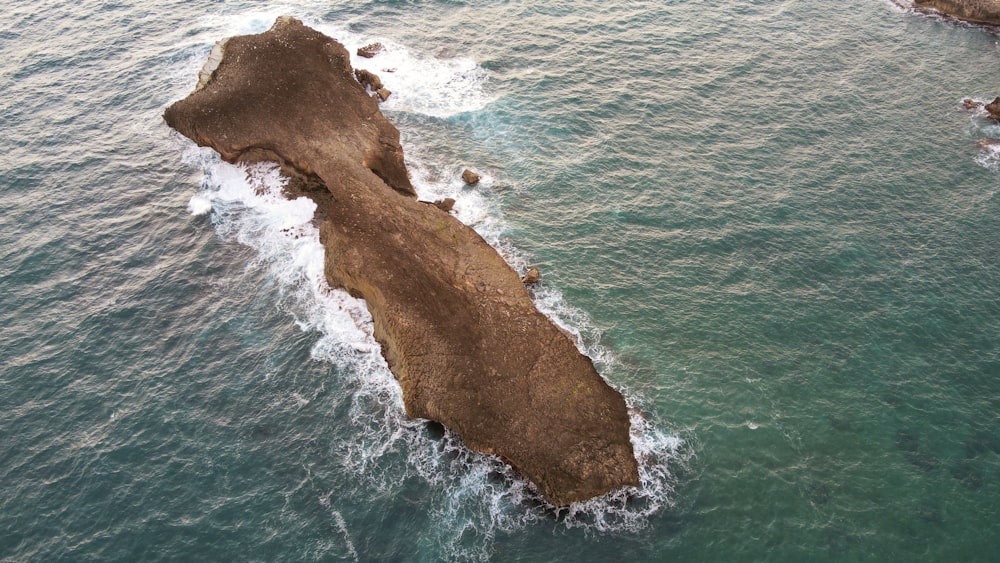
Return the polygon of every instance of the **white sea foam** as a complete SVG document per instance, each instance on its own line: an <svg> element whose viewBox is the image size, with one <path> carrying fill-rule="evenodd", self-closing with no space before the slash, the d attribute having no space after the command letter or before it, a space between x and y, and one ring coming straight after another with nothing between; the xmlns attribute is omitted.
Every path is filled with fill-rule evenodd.
<svg viewBox="0 0 1000 563"><path fill-rule="evenodd" d="M988 139L979 141L980 152L975 158L976 162L989 170L996 172L1000 172L1000 139Z"/></svg>
<svg viewBox="0 0 1000 563"><path fill-rule="evenodd" d="M970 110L971 114L969 124L970 135L979 138L976 142L980 150L974 159L978 164L991 171L1000 172L1000 124L988 118L988 113L985 109L985 105L991 102L993 98L967 97L958 102L958 107L964 107L966 99L971 99L976 105Z"/></svg>
<svg viewBox="0 0 1000 563"><path fill-rule="evenodd" d="M274 278L278 280L282 298L294 300L299 306L295 308L297 325L304 331L317 330L322 336L313 349L314 358L335 361L344 355L378 356L378 347L371 334L372 321L362 301L351 297L345 292L332 290L326 283L323 270L324 252L317 228L311 223L317 205L307 198L287 199L282 194L284 182L277 165L266 163L247 166L234 166L221 161L206 149L191 148L185 156L186 161L200 164L206 170L201 191L192 197L188 207L192 209L211 209L213 222L222 237L238 241L256 250L259 254L254 264L266 267Z"/></svg>
<svg viewBox="0 0 1000 563"><path fill-rule="evenodd" d="M639 464L641 485L558 510L546 504L536 490L496 457L465 449L460 438L445 429L443 436L432 436L425 422L406 418L400 389L385 363L373 334L373 324L364 302L328 286L323 273L324 251L313 223L314 203L306 198L287 200L282 193L283 181L275 165L233 166L220 161L210 150L191 147L185 154L185 161L205 171L201 189L187 205L192 215L210 214L218 234L225 239L238 241L258 251L252 266L264 268L277 284L279 305L291 313L300 329L318 335L310 353L315 360L332 363L351 391L349 415L352 427L342 451L341 465L356 474L377 492L398 493L407 479L417 476L428 482L437 537L431 539L461 559L488 559L496 531L510 531L553 518L567 526L602 532L630 532L646 527L651 516L672 504L673 469L685 462L684 443L644 417L627 390L622 390L630 406L633 444ZM485 75L469 60L418 56L387 38L357 36L305 20L346 44L352 53L360 46L377 41L386 46L386 52L356 64L377 72L392 66L397 72L380 74L394 95L383 108L442 116L478 109L490 101L481 88ZM478 231L517 271L525 271L530 261L507 236L505 223L492 195L496 182L493 170L479 170L482 180L473 188L459 180L459 163L431 163L417 147L405 147L413 182L422 200L456 198L455 216ZM618 360L600 344L600 332L583 312L569 305L558 290L543 284L535 290L537 307L573 336L580 350L593 358L601 373L614 373ZM203 34L205 54L221 36L267 30L284 8L248 16L219 18L215 32ZM190 71L196 73L200 66L189 60Z"/></svg>
<svg viewBox="0 0 1000 563"><path fill-rule="evenodd" d="M485 88L489 74L472 57L447 55L415 51L389 38L367 36L352 32L341 25L324 22L314 8L305 9L288 5L277 5L267 9L244 13L206 16L199 22L205 31L191 40L200 47L196 68L201 68L211 48L219 39L237 35L261 33L270 28L280 15L294 15L310 26L334 38L344 45L350 54L352 67L368 70L378 75L392 94L382 106L383 110L414 113L437 117L446 117L483 108L493 100ZM385 48L371 59L356 55L357 48L377 42Z"/></svg>
<svg viewBox="0 0 1000 563"><path fill-rule="evenodd" d="M382 105L383 110L414 113L438 117L447 117L458 114L482 109L493 100L484 88L489 75L473 58L462 56L441 56L437 54L415 52L389 38L361 36L341 29L317 27L342 43L351 55L351 66L370 71L378 75L387 89L393 93ZM356 53L358 48L375 42L383 44L383 49L371 58L360 57Z"/></svg>
<svg viewBox="0 0 1000 563"><path fill-rule="evenodd" d="M329 511L341 533L344 539L348 554L354 561L359 561L360 559L350 535L346 521L343 516L339 511L332 508L331 495L329 493L319 498L320 505ZM307 474L310 473L307 469Z"/></svg>
<svg viewBox="0 0 1000 563"><path fill-rule="evenodd" d="M409 476L419 475L442 496L433 513L439 519L437 540L463 558L478 558L487 553L495 531L511 531L554 515L568 527L581 527L602 532L627 532L643 528L650 517L672 503L672 468L683 461L681 440L659 429L632 407L632 440L639 463L641 487L621 490L558 511L545 503L536 490L496 457L467 450L459 437L446 430L440 439L428 435L424 423L406 417L399 388L381 356L369 314L363 302L328 286L323 275L324 250L312 220L315 204L304 197L289 201L282 194L283 181L275 164L235 166L222 162L206 149L191 148L185 160L205 167L203 189L192 198L191 208L210 208L213 222L220 236L250 246L259 253L254 265L267 268L271 278L278 281L279 296L302 330L319 335L312 349L312 358L339 366L354 388L349 414L354 431L345 446L342 464L362 477L372 488L390 493L396 491ZM536 294L538 307L577 337L578 346L606 369L613 369L615 358L596 342L598 334L584 314L568 305L557 290L541 287ZM426 185L423 193L443 195L457 188L449 185ZM488 218L489 202L482 195L465 200L469 204L483 207L479 212ZM514 262L527 263L514 249L508 249ZM481 541L468 543L469 530L473 528ZM503 236L499 220L492 235ZM300 407L306 399L291 397Z"/></svg>
<svg viewBox="0 0 1000 563"><path fill-rule="evenodd" d="M913 5L911 0L883 0L883 3L887 4L890 7L895 11L899 13L906 13L914 11Z"/></svg>
<svg viewBox="0 0 1000 563"><path fill-rule="evenodd" d="M189 201L188 208L192 215L197 216L205 215L210 212L212 208L212 204L211 200L201 195L194 195Z"/></svg>
<svg viewBox="0 0 1000 563"><path fill-rule="evenodd" d="M288 4L272 4L268 8L231 14L211 14L202 17L199 23L214 36L209 43L209 48L218 40L237 35L257 34L266 31L272 27L277 19L282 16L292 15L308 21L312 15L311 11L303 11L302 7L293 6Z"/></svg>
<svg viewBox="0 0 1000 563"><path fill-rule="evenodd" d="M503 244L504 226L497 208L490 201L489 195L495 184L494 176L488 171L480 171L480 182L474 187L467 186L460 176L463 169L459 163L443 164L427 164L419 147L404 146L404 152L407 156L407 165L412 183L420 199L430 201L452 198L456 201L453 212L458 219L475 230L496 248ZM514 259L514 255L501 251L508 261Z"/></svg>

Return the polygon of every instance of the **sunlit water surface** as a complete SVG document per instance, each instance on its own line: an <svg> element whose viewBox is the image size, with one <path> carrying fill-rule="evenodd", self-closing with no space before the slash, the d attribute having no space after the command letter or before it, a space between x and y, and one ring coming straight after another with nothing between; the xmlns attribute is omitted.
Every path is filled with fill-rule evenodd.
<svg viewBox="0 0 1000 563"><path fill-rule="evenodd" d="M988 560L1000 537L1000 200L1000 152L976 143L1000 136L1000 127L961 107L962 98L993 99L1000 67L996 34L908 12L888 2L431 2L34 2L11 0L0 28L0 436L0 560L649 560ZM170 131L160 117L165 107L190 92L212 43L230 35L264 31L281 14L292 14L349 46L383 42L386 52L354 63L379 73L393 95L382 109L400 129L413 181L425 198L455 197L457 217L475 228L517 268L541 267L538 306L568 330L633 407L633 439L643 476L640 488L555 511L496 459L466 450L455 436L404 415L398 388L379 354L364 304L325 286L311 202L281 198L281 179L271 167L235 168ZM465 166L481 172L483 183L467 188L458 177Z"/></svg>

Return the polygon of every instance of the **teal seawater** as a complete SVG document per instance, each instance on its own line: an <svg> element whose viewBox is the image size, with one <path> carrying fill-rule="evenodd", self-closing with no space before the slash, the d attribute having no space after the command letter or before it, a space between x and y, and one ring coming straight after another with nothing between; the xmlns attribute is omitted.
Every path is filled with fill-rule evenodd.
<svg viewBox="0 0 1000 563"><path fill-rule="evenodd" d="M103 560L637 560L641 561L844 560L989 561L1000 538L1000 156L976 141L1000 137L1000 127L960 108L962 98L993 99L1000 70L1000 39L988 30L919 15L878 0L843 2L400 2L32 2L8 0L0 26L0 552L2 561ZM281 228L308 235L299 210L247 194L275 186L264 170L252 170L252 183L166 128L162 109L193 90L198 68L216 39L261 30L287 12L349 44L384 41L390 58L372 62L396 93L383 108L401 130L414 178L424 193L458 195L460 214L518 265L538 264L544 276L539 305L577 334L605 376L635 406L647 479L631 501L608 499L557 513L544 507L494 460L465 451L453 436L401 415L398 394L370 342L359 305L315 286L310 238L281 237ZM465 165L484 172L483 186L465 189L454 179Z"/></svg>

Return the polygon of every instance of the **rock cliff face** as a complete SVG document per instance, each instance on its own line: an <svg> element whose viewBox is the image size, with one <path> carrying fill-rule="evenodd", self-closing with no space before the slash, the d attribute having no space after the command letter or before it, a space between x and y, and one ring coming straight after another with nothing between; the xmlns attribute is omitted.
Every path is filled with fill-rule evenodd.
<svg viewBox="0 0 1000 563"><path fill-rule="evenodd" d="M638 484L637 465L629 438L629 421L623 397L605 382L569 338L536 309L519 277L481 237L439 207L418 202L404 166L398 132L355 78L347 52L340 44L290 18L280 18L271 30L258 35L233 37L222 46L218 64L202 87L164 112L168 124L200 145L213 147L228 162L274 160L291 179L290 192L315 199L326 253L325 271L328 282L366 300L385 358L402 388L407 415L437 421L456 431L470 448L499 455L535 484L552 504L561 505L590 498L620 487Z"/></svg>
<svg viewBox="0 0 1000 563"><path fill-rule="evenodd" d="M921 9L934 9L941 13L955 17L969 22L996 25L1000 25L1000 0L914 0L914 7Z"/></svg>

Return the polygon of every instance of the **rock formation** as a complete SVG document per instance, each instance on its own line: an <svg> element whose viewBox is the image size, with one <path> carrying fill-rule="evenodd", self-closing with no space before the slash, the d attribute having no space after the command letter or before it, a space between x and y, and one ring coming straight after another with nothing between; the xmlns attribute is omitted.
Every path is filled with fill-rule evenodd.
<svg viewBox="0 0 1000 563"><path fill-rule="evenodd" d="M381 43L376 42L364 46L357 49L357 55L366 58L372 58L379 53L383 51L384 47Z"/></svg>
<svg viewBox="0 0 1000 563"><path fill-rule="evenodd" d="M434 201L433 204L444 212L448 212L452 211L456 202L455 198L445 198L441 200Z"/></svg>
<svg viewBox="0 0 1000 563"><path fill-rule="evenodd" d="M1000 121L1000 97L996 97L994 100L988 103L980 102L970 98L964 99L962 103L963 108L970 111L981 111L985 113L985 117L998 121Z"/></svg>
<svg viewBox="0 0 1000 563"><path fill-rule="evenodd" d="M993 25L1000 25L1000 1L994 0L914 0L914 7L918 9L933 9L943 14L974 23Z"/></svg>
<svg viewBox="0 0 1000 563"><path fill-rule="evenodd" d="M271 30L257 35L232 37L224 44L220 61L203 87L165 110L166 123L200 145L213 147L228 162L276 161L290 178L290 196L305 195L315 200L325 254L325 274L329 283L365 300L374 321L374 332L388 364L402 388L407 415L440 422L458 433L469 448L498 455L533 482L552 505L561 505L590 498L620 487L638 484L637 464L629 438L629 421L624 398L601 378L590 361L550 320L537 311L518 275L478 234L438 207L418 202L407 174L397 132L352 73L347 51L340 44L290 18L280 18Z"/></svg>
<svg viewBox="0 0 1000 563"><path fill-rule="evenodd" d="M464 182L469 185L473 185L477 184L480 180L480 176L476 173L469 169L465 169L461 176Z"/></svg>
<svg viewBox="0 0 1000 563"><path fill-rule="evenodd" d="M991 102L982 106L987 113L989 118L1000 121L1000 97L997 97Z"/></svg>
<svg viewBox="0 0 1000 563"><path fill-rule="evenodd" d="M531 267L525 274L522 278L522 283L527 284L537 284L540 280L540 273L538 267Z"/></svg>

